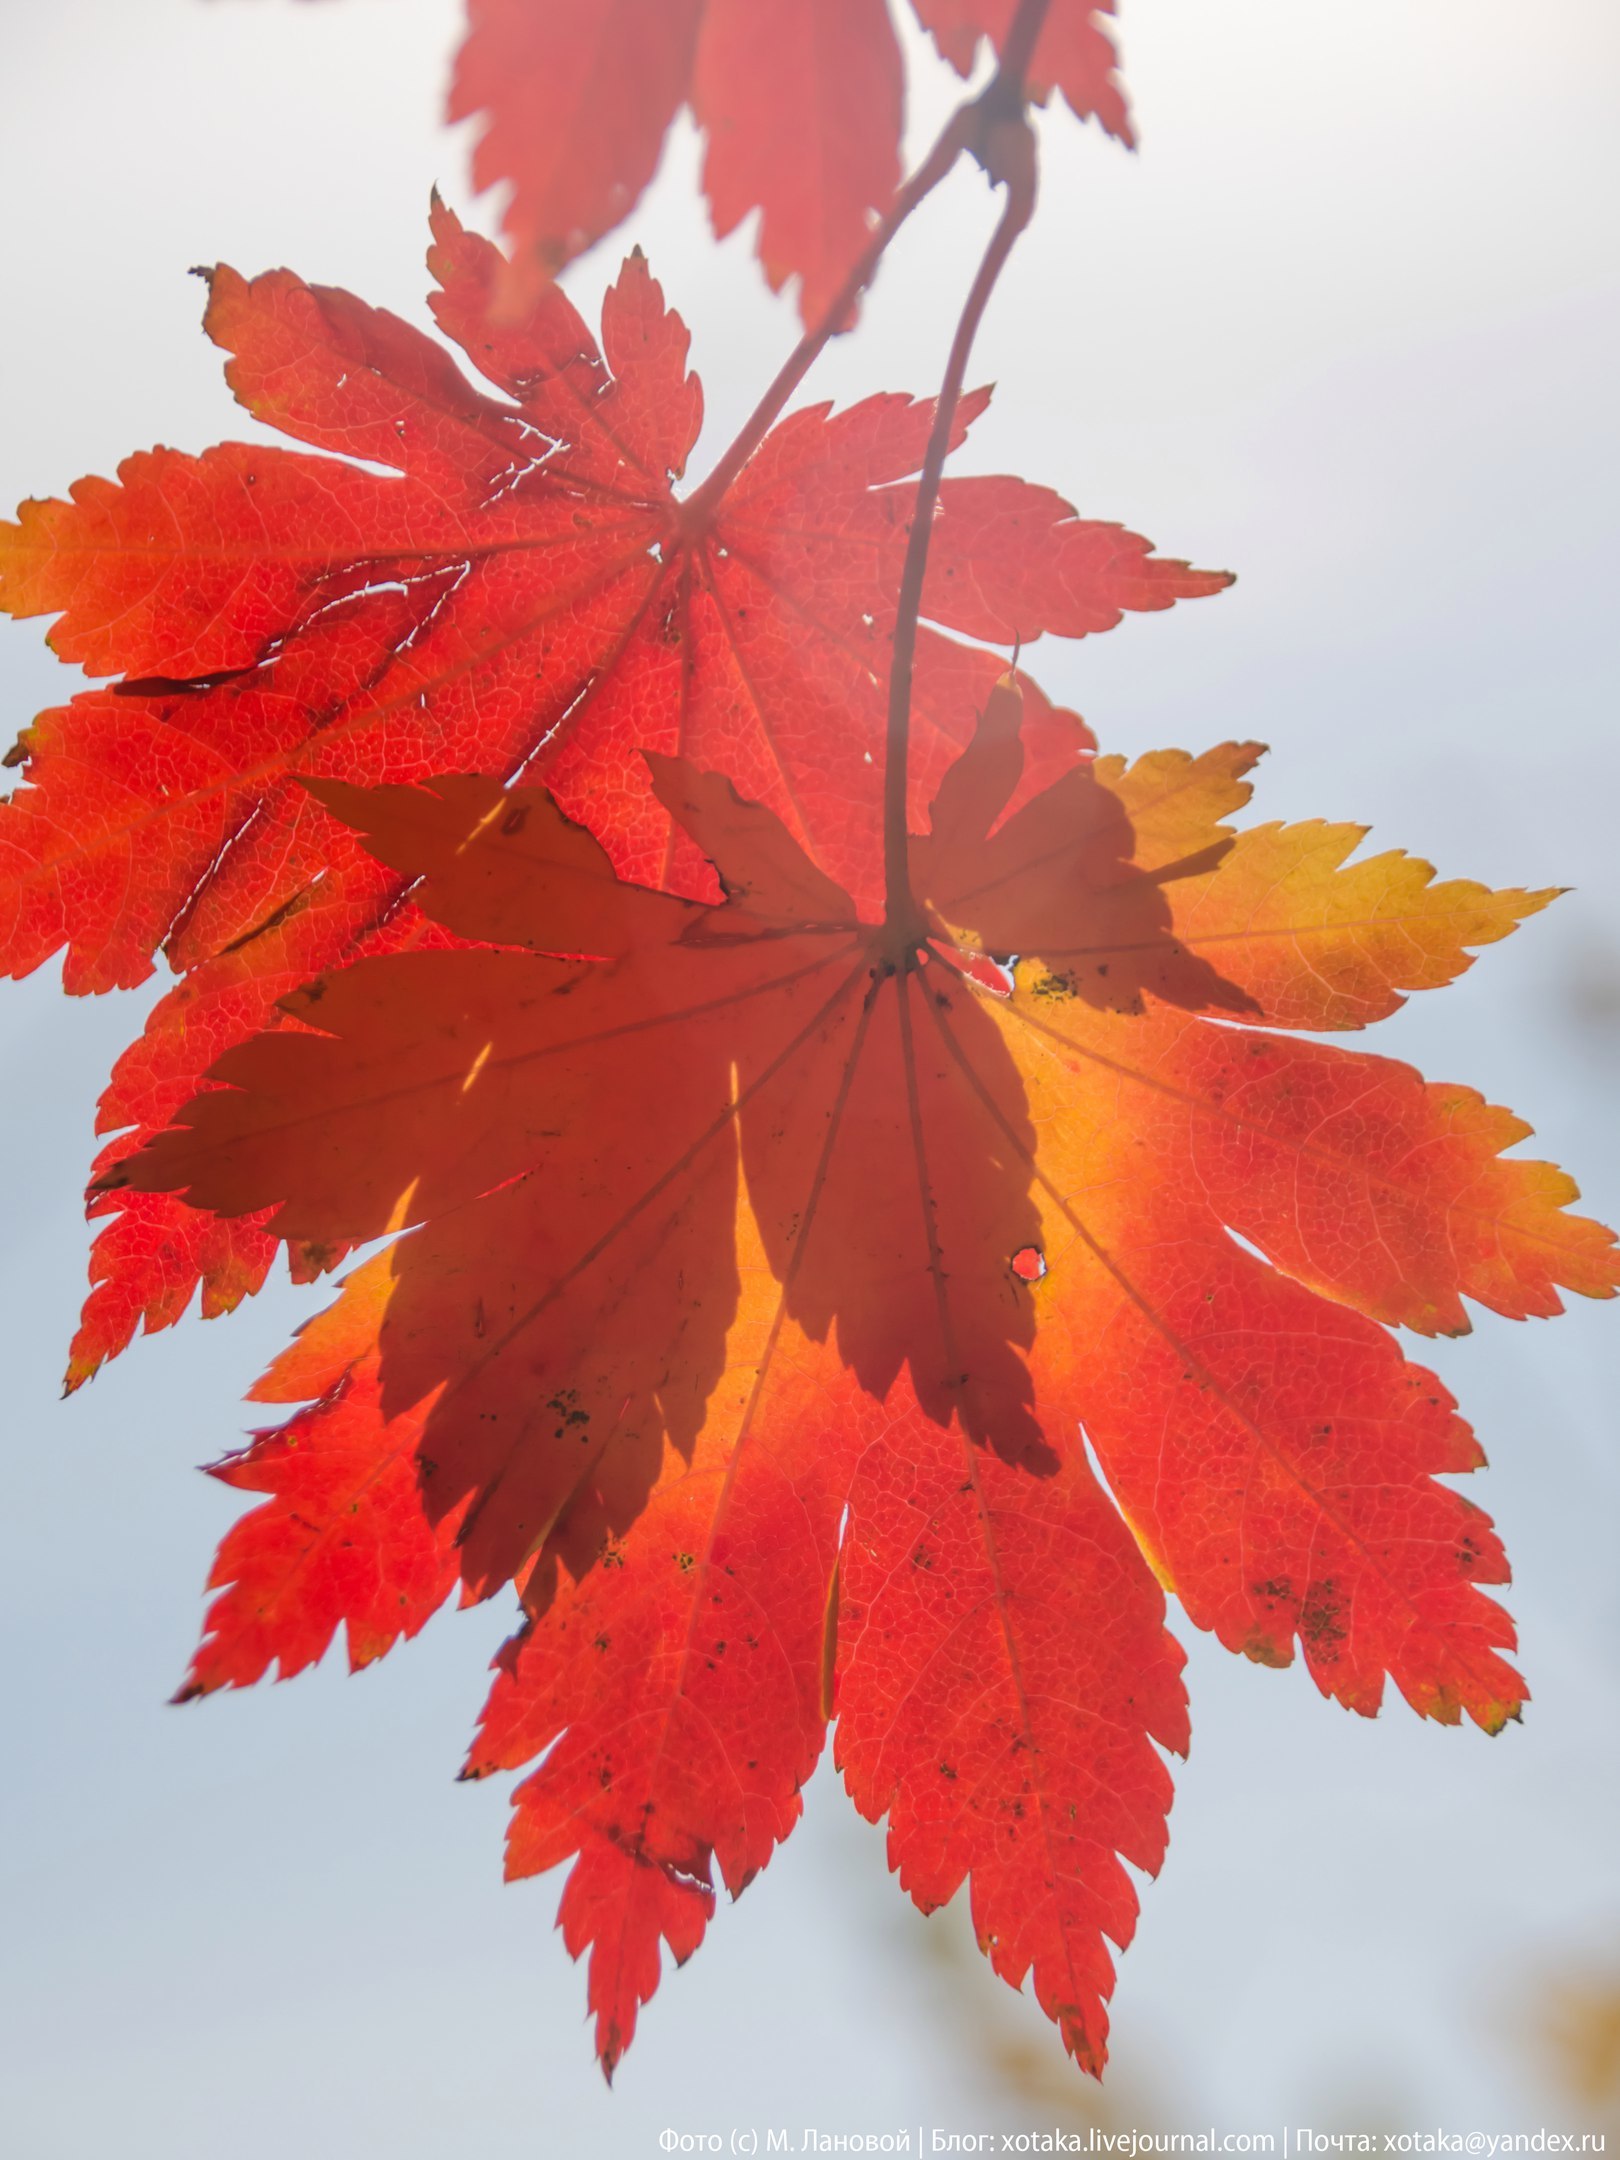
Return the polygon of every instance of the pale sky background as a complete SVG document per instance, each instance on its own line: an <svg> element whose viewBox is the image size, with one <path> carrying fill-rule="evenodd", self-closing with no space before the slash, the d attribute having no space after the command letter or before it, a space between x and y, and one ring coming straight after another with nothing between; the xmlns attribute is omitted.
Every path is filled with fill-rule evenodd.
<svg viewBox="0 0 1620 2160"><path fill-rule="evenodd" d="M1455 874L1576 890L1453 989L1417 1003L1370 1042L1519 1108L1610 1220L1620 1213L1615 1081L1620 1035L1620 742L1614 729L1620 20L1605 0L1127 0L1123 33L1143 148L1131 159L1059 111L1045 124L1046 200L987 324L974 373L1000 385L961 468L1020 471L1241 580L1232 593L1073 647L1035 647L1030 666L1120 750L1254 734L1272 743L1258 814L1357 818ZM181 1711L164 1707L197 1633L206 1566L237 1500L191 1469L240 1440L243 1388L319 1294L277 1290L240 1315L141 1343L68 1406L55 1399L87 1242L76 1210L98 1088L150 998L64 1002L53 967L0 992L0 1095L10 1143L3 1273L9 1546L0 1580L0 2153L8 2160L411 2160L457 2152L654 2154L661 2128L1020 2128L1051 2110L995 2080L997 2036L1062 2054L1036 2010L960 1960L961 1913L924 1924L823 1764L800 1832L654 2001L610 2096L591 2060L579 1973L551 1930L559 1881L501 1887L502 1787L452 1783L507 1610L450 1615L356 1682L341 1667ZM1594 2128L1539 2072L1535 2038L1550 1984L1619 1962L1620 1596L1615 1309L1583 1306L1552 1326L1483 1319L1476 1337L1425 1349L1476 1421L1493 1467L1470 1486L1507 1536L1534 1706L1499 1742L1419 1724L1398 1702L1371 1726L1191 1635L1195 1753L1179 1779L1171 1850L1116 1996L1115 2127ZM424 321L423 218L434 179L465 208L465 146L436 120L459 11L453 0L0 0L0 187L7 202L0 496L54 493L136 448L255 434L224 389L189 264L290 265ZM712 247L681 133L652 200L570 280L588 303L633 236L690 320L711 421L698 476L794 338L790 307L763 295L742 239ZM807 395L931 389L990 202L964 170L894 250L862 333L826 358ZM0 639L6 735L74 687L27 623ZM919 124L941 112L950 78L922 59Z"/></svg>

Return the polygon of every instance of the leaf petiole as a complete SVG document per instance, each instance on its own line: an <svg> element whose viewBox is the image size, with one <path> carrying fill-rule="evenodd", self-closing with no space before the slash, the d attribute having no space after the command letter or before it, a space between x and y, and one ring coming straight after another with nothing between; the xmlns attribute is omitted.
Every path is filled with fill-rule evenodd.
<svg viewBox="0 0 1620 2160"><path fill-rule="evenodd" d="M974 340L991 297L1016 241L1033 216L1038 188L1037 144L1025 105L1024 75L1051 0L1024 0L1009 34L1000 70L971 108L974 152L992 180L1006 188L1002 213L971 284L952 340L918 484L899 594L890 670L884 784L885 921L896 965L922 942L925 928L909 883L908 760L913 675L919 618L932 526L942 474Z"/></svg>

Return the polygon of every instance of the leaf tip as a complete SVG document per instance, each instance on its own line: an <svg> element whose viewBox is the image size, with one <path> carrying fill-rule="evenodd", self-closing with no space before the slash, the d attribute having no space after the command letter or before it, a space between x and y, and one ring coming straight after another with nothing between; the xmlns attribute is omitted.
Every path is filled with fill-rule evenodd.
<svg viewBox="0 0 1620 2160"><path fill-rule="evenodd" d="M1495 1739L1501 1736L1510 1725L1522 1725L1524 1706L1527 1696L1509 1702L1492 1704L1479 1711L1472 1712L1476 1723L1487 1738Z"/></svg>
<svg viewBox="0 0 1620 2160"><path fill-rule="evenodd" d="M79 1352L72 1352L63 1374L59 1399L64 1402L70 1399L97 1376L105 1360L106 1353L86 1354Z"/></svg>

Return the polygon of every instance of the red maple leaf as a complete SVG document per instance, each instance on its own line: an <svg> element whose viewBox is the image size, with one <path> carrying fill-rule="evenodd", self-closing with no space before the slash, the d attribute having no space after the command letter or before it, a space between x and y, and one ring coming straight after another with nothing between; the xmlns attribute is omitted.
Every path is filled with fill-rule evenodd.
<svg viewBox="0 0 1620 2160"><path fill-rule="evenodd" d="M449 117L484 120L473 163L477 186L511 185L505 228L519 254L555 272L623 220L653 176L670 123L685 104L705 136L703 182L717 236L760 210L759 257L773 290L798 275L801 312L808 323L824 316L898 186L903 94L901 55L886 0L468 0L468 34L456 62ZM1112 13L1112 0L1054 0L1028 75L1031 93L1041 100L1055 85L1080 117L1095 114L1112 135L1132 140L1112 43L1100 19ZM969 74L982 35L999 54L1015 13L1016 0L911 0L916 15L960 74Z"/></svg>
<svg viewBox="0 0 1620 2160"><path fill-rule="evenodd" d="M518 1580L530 1618L503 1656L469 1774L543 1760L517 1790L510 1873L572 1862L561 1911L569 1948L587 1949L600 2053L611 2070L670 1950L689 1955L712 1912L714 1871L737 1893L791 1828L828 1723L855 1804L888 1822L891 1864L925 1910L971 1879L976 1930L998 1971L1034 1989L1083 2065L1103 2061L1114 1944L1131 1939L1137 1900L1121 1862L1156 1871L1186 1710L1160 1584L1228 1646L1273 1666L1301 1651L1321 1691L1371 1715L1389 1677L1420 1713L1498 1730L1521 1702L1508 1617L1481 1589L1508 1577L1489 1519L1438 1479L1479 1466L1479 1448L1438 1379L1400 1355L1387 1324L1457 1332L1467 1297L1513 1316L1559 1310L1558 1286L1610 1296L1617 1273L1610 1234L1563 1211L1575 1188L1551 1166L1503 1155L1528 1129L1467 1090L1282 1030L1358 1029L1455 974L1552 896L1443 882L1402 854L1353 861L1357 827L1230 827L1253 748L1070 762L1030 793L1016 690L1004 684L940 780L909 856L910 911L876 920L781 819L685 758L652 758L655 793L720 876L721 902L631 884L547 792L468 777L368 790L310 783L458 948L362 959L288 1001L294 1024L229 1050L175 1126L109 1174L309 1244L405 1234L360 1268L259 1389L308 1406L225 1472L270 1500L232 1532L190 1693L308 1664L345 1623L356 1664L422 1624L458 1578L473 1597Z"/></svg>
<svg viewBox="0 0 1620 2160"><path fill-rule="evenodd" d="M245 408L321 455L228 443L197 457L158 448L0 527L0 604L13 614L58 613L51 641L61 658L124 680L41 716L12 753L28 782L0 812L0 966L23 974L63 947L67 988L83 992L139 982L160 948L184 978L116 1069L100 1110L104 1169L171 1117L212 1059L272 1016L278 999L341 956L444 941L406 897L410 880L379 867L298 783L312 775L366 784L417 779L449 766L545 776L563 807L589 824L624 874L692 893L713 892L707 867L649 790L639 746L723 765L864 900L872 899L888 641L930 405L899 395L795 412L683 501L675 492L702 418L685 330L637 255L605 299L601 347L555 286L510 322L492 307L503 259L436 205L433 312L500 396L473 387L443 347L389 314L280 270L247 282L226 268L212 274L206 324ZM1228 582L1152 556L1148 543L1116 526L1081 521L1058 495L1011 478L948 481L933 532L917 680L914 800L922 806L1003 663L978 643L1082 635ZM263 1282L275 1245L253 1221L218 1224L159 1196L101 1197L93 1288L68 1375L75 1386L144 1326L168 1325L201 1287L206 1312L223 1311ZM1041 705L1030 787L1090 739L1073 715ZM292 1255L306 1275L335 1257L319 1240Z"/></svg>

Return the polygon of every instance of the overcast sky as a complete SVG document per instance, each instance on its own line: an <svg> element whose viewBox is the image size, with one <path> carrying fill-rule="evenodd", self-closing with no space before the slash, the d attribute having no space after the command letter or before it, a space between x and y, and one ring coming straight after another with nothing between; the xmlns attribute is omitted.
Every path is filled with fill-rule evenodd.
<svg viewBox="0 0 1620 2160"><path fill-rule="evenodd" d="M1027 659L1117 749L1265 738L1259 815L1354 817L1455 874L1576 889L1455 987L1408 1008L1373 1043L1518 1107L1611 1219L1620 1214L1614 1102L1620 1027L1620 766L1614 662L1620 15L1600 0L1126 0L1124 35L1143 148L1131 159L1060 111L1045 122L1046 198L985 328L975 373L999 386L963 468L1019 471L1241 580L1231 594ZM77 1207L98 1087L150 998L63 1001L53 967L0 995L0 1086L11 1150L4 1290L10 1520L0 1656L0 2151L23 2160L411 2160L455 2151L653 2153L660 2129L1020 2127L1034 2101L997 2082L986 2032L1060 2051L1034 2009L954 1958L962 1916L920 1920L824 1765L802 1830L651 2006L611 2096L591 2061L579 1974L551 1930L558 1883L500 1886L501 1789L452 1783L506 1609L451 1615L357 1682L335 1661L294 1683L177 1711L164 1707L197 1632L206 1565L235 1502L192 1469L240 1440L243 1389L318 1293L270 1292L246 1313L144 1342L66 1407L55 1399L87 1243ZM1262 1672L1191 1638L1195 1753L1179 1779L1170 1857L1122 1970L1111 2120L1143 2127L1592 2127L1539 2077L1535 2035L1555 1978L1612 1973L1620 1909L1620 1599L1615 1310L1586 1306L1551 1326L1494 1321L1431 1356L1476 1422L1493 1467L1472 1485L1507 1537L1534 1707L1501 1741L1421 1725L1398 1702L1370 1726L1320 1701L1303 1672ZM56 492L138 447L254 436L198 329L197 262L292 266L421 319L428 187L467 207L464 143L436 120L459 11L452 0L6 0L0 112L8 334L0 344L4 500ZM794 338L792 309L762 294L742 237L716 250L696 204L694 143L681 134L643 212L570 278L588 303L634 237L690 320L710 417L697 477ZM806 395L931 389L990 199L964 170L894 250L860 334L828 355ZM73 687L27 623L0 638L6 735ZM919 54L918 126L942 112L951 80Z"/></svg>

